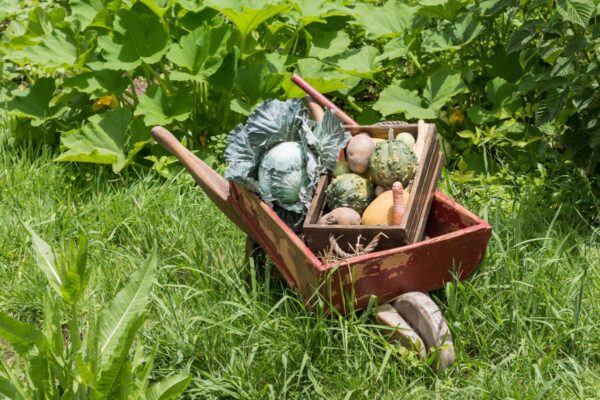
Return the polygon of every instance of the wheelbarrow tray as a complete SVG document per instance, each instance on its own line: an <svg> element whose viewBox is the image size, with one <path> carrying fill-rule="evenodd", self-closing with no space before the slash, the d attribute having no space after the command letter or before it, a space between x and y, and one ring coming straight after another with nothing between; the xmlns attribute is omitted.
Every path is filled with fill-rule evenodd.
<svg viewBox="0 0 600 400"><path fill-rule="evenodd" d="M445 283L457 278L463 280L473 273L482 261L491 233L491 226L463 207L440 192L435 192L425 230L425 239L416 243L346 259L341 262L324 264L290 228L278 217L274 211L255 194L234 183L230 183L229 203L239 216L248 233L264 250L279 270L289 286L300 294L308 306L314 305L316 291L320 293L329 307L333 307L343 314L366 307L371 296L377 296L378 302L384 303L406 292L413 291L427 292L441 288Z"/></svg>
<svg viewBox="0 0 600 400"><path fill-rule="evenodd" d="M463 207L437 190L434 195L426 225L424 241L346 259L341 262L324 264L308 247L277 215L271 208L254 193L233 182L227 183L221 176L183 146L172 134L162 127L155 127L152 131L154 138L164 147L177 157L219 209L264 249L291 288L300 294L309 307L314 306L315 293L320 293L327 302L328 307L337 309L342 314L366 307L371 296L377 296L379 302L384 303L406 292L413 291L428 292L442 287L446 283L456 278L463 280L473 273L482 261L491 233L491 226Z"/></svg>

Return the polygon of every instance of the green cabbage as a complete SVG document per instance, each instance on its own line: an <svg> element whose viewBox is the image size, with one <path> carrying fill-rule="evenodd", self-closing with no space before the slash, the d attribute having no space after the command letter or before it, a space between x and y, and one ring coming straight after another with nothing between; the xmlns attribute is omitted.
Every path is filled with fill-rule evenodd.
<svg viewBox="0 0 600 400"><path fill-rule="evenodd" d="M294 142L285 142L275 146L266 153L259 164L258 177L259 188L262 193L268 193L279 201L284 204L290 204L297 203L300 199L300 189L309 183L309 179L306 172L306 156L300 143Z"/></svg>
<svg viewBox="0 0 600 400"><path fill-rule="evenodd" d="M316 185L321 174L333 169L337 156L349 139L349 133L344 131L340 120L332 112L326 112L320 124L310 120L308 110L299 99L286 100L288 101L269 100L261 104L248 118L246 124L240 124L230 132L225 152L225 157L228 164L225 176L226 180L234 181L259 194L262 199L273 207L286 223L294 228L298 228L305 216L313 196Z"/></svg>

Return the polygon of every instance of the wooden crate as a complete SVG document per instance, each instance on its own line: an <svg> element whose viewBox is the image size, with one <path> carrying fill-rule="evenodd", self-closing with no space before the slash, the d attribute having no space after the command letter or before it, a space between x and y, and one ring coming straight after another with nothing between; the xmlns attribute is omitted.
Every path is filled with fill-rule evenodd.
<svg viewBox="0 0 600 400"><path fill-rule="evenodd" d="M363 126L345 126L353 135L366 131L371 137L387 139L390 127L394 130L394 136L401 132L409 132L417 138L421 135L425 137L423 149L419 159L419 164L414 178L406 211L400 225L394 226L338 225L322 225L316 224L320 217L329 211L326 206L326 190L332 179L330 174L321 177L316 189L315 196L309 210L303 226L304 238L309 248L316 254L323 253L329 246L329 238L332 234L343 249L348 249L357 243L359 236L362 244L367 245L379 232L386 235L379 240L378 251L398 247L405 244L414 243L422 239L437 180L440 173L443 161L436 135L436 129L435 124L422 123L416 124L392 123Z"/></svg>

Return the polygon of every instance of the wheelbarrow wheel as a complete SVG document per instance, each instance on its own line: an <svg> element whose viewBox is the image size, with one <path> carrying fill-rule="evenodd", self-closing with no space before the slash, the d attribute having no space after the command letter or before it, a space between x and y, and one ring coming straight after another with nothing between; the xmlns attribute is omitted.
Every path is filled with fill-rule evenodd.
<svg viewBox="0 0 600 400"><path fill-rule="evenodd" d="M455 353L451 333L439 307L434 302L427 294L420 292L409 292L400 296L393 302L393 306L401 317L405 319L423 341L427 349L427 351L434 354L433 369L439 372L442 372L451 366L455 360Z"/></svg>
<svg viewBox="0 0 600 400"><path fill-rule="evenodd" d="M403 347L413 351L416 353L419 359L425 360L427 351L424 343L420 336L416 332L402 316L397 311L391 304L384 304L379 306L377 317L378 322L393 328L391 335L389 336L389 340L399 344Z"/></svg>

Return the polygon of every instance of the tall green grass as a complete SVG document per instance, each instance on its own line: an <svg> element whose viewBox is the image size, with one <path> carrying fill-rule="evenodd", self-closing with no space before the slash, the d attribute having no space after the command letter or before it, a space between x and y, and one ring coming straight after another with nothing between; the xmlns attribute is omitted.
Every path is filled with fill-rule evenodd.
<svg viewBox="0 0 600 400"><path fill-rule="evenodd" d="M553 194L561 185L527 178L510 185L455 186L450 180L443 187L494 226L494 232L483 264L473 277L433 293L452 329L457 355L456 365L446 376L438 376L395 345L390 344L365 313L332 318L307 311L296 295L278 280L260 277L243 259L244 238L182 171L171 180L133 170L119 177L105 167L52 163L53 153L44 148L16 147L4 141L0 148L0 308L23 320L38 322L43 319L42 292L45 281L34 264L26 233L20 226L19 219L29 224L48 242L58 247L84 230L89 238L90 265L96 266L91 277L89 296L103 305L123 286L140 261L157 241L162 266L149 317L144 328L145 342L156 351L156 378L177 370L189 370L195 378L186 395L192 398L279 399L332 398L348 399L379 398L518 398L600 398L600 319L597 301L600 295L600 230L580 215L573 203L561 203ZM10 350L0 344L0 351L5 358Z"/></svg>

